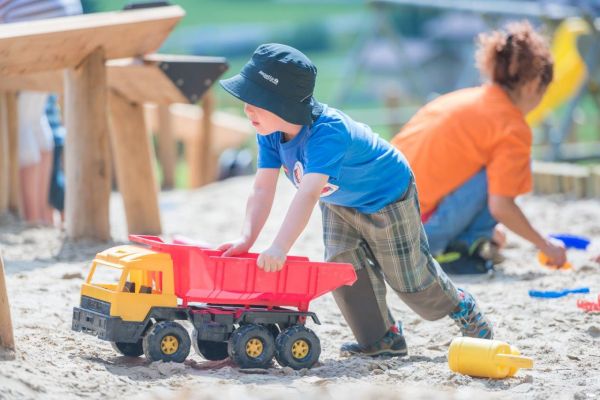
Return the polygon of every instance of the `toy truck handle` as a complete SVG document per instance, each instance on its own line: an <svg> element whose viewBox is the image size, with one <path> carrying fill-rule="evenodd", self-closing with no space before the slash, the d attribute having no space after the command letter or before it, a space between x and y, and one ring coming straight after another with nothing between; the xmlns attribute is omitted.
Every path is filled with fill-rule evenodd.
<svg viewBox="0 0 600 400"><path fill-rule="evenodd" d="M132 242L138 243L150 246L153 249L170 253L169 249L175 246L189 246L198 247L204 250L210 251L210 255L214 257L221 257L223 251L210 249L192 244L176 243L178 244L167 243L161 238L159 236L149 235L129 235L129 240ZM251 259L256 260L259 254L257 253L245 253L229 258L242 259ZM287 256L285 261L309 261L309 257L297 256Z"/></svg>
<svg viewBox="0 0 600 400"><path fill-rule="evenodd" d="M151 245L153 245L165 243L159 236L149 235L129 235L128 237L130 241L137 243Z"/></svg>

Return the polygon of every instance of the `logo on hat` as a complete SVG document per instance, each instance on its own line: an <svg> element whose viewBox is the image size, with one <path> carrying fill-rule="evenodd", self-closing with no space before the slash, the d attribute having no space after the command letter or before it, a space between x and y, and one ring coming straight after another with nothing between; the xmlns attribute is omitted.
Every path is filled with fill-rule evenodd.
<svg viewBox="0 0 600 400"><path fill-rule="evenodd" d="M274 85L278 85L279 81L278 78L276 78L266 73L261 70L260 69L258 73L266 80L274 84Z"/></svg>

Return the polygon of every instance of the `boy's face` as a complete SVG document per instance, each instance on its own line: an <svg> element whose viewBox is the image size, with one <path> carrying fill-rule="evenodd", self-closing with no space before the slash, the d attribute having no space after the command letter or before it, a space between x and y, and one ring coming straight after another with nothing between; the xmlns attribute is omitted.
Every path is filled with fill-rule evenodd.
<svg viewBox="0 0 600 400"><path fill-rule="evenodd" d="M253 126L260 135L267 135L279 131L284 131L289 124L284 120L275 114L267 110L245 103L244 104L244 111L247 117L251 122Z"/></svg>

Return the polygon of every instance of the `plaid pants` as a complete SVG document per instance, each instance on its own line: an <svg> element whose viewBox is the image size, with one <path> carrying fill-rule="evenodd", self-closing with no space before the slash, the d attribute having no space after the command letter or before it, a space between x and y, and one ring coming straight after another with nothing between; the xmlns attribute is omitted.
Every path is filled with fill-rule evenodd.
<svg viewBox="0 0 600 400"><path fill-rule="evenodd" d="M341 287L333 292L335 300L360 345L369 345L381 339L395 322L386 302L386 282L411 309L427 320L439 319L454 311L459 302L457 289L430 254L427 240L421 221L416 187L413 181L402 198L377 212L369 214L362 213L353 208L321 203L326 261L352 263L355 267L358 279L354 285Z"/></svg>

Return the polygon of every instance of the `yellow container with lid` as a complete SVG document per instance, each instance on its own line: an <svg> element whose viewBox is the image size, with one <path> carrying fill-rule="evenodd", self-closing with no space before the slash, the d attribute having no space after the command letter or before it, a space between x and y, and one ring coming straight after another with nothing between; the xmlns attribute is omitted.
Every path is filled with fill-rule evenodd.
<svg viewBox="0 0 600 400"><path fill-rule="evenodd" d="M502 341L481 339L466 337L462 337L453 339L449 347L448 362L450 369L455 372L475 377L494 378L499 379L514 376L520 368L533 368L533 360L527 357L521 356L519 351L514 347Z"/></svg>

